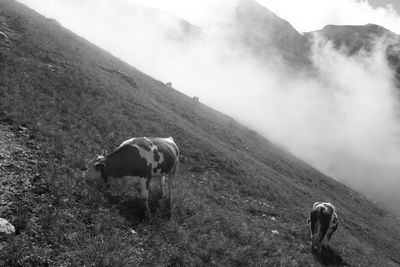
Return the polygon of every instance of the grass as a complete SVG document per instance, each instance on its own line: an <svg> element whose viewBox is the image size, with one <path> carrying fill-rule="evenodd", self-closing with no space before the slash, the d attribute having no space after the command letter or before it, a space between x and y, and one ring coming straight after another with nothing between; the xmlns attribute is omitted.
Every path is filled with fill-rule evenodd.
<svg viewBox="0 0 400 267"><path fill-rule="evenodd" d="M6 23L0 26L14 33L10 50L0 48L3 59L0 63L0 108L3 123L26 126L30 131L31 139L40 147L36 155L40 162L33 188L11 206L9 213L19 232L0 255L0 260L11 266L145 266L317 266L325 264L345 263L362 266L388 265L394 261L399 262L400 226L389 214L353 191L320 173L232 119L200 103L193 104L193 100L131 67L51 21L12 1L6 0L0 3L0 18L5 18ZM111 151L123 141L133 136L173 136L180 148L182 157L174 191L173 216L169 218L156 183L152 184L150 204L154 216L150 221L143 220L140 206L134 201L123 202L109 197L103 190L86 184L82 176L82 169L86 160L104 149ZM305 223L311 204L319 199L336 203L341 221L338 233L333 237L332 248L323 258L313 255L309 249L308 227Z"/></svg>

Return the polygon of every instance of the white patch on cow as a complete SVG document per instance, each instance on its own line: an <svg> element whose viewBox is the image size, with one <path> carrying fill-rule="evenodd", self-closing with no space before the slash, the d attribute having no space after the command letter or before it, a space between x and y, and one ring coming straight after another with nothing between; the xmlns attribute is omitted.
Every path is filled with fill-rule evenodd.
<svg viewBox="0 0 400 267"><path fill-rule="evenodd" d="M140 147L136 145L132 145L135 146L138 150L139 154L142 158L146 160L147 164L145 165L152 165L152 164L154 161L154 155L152 149L149 151Z"/></svg>
<svg viewBox="0 0 400 267"><path fill-rule="evenodd" d="M147 166L151 165L152 173L155 174L161 174L161 169L157 169L158 166L164 161L164 157L163 153L159 153L156 145L152 144L150 151L148 151L134 144L133 144L138 150L139 154L142 158L146 160ZM159 159L157 162L154 158L154 155L155 151L159 155ZM155 172L152 170L156 169L156 171Z"/></svg>
<svg viewBox="0 0 400 267"><path fill-rule="evenodd" d="M159 138L165 141L170 143L174 143L174 141L172 137L167 137L169 138Z"/></svg>
<svg viewBox="0 0 400 267"><path fill-rule="evenodd" d="M132 138L127 140L126 140L120 144L122 145L119 146L119 148L124 146L127 145L134 143L132 142L137 138Z"/></svg>
<svg viewBox="0 0 400 267"><path fill-rule="evenodd" d="M159 155L160 158L159 159L157 162L157 165L160 165L164 160L164 155L163 153L159 153L158 151L158 147L155 145L153 145L153 148L155 148L151 150L156 150L158 155ZM157 167L156 165L155 167Z"/></svg>

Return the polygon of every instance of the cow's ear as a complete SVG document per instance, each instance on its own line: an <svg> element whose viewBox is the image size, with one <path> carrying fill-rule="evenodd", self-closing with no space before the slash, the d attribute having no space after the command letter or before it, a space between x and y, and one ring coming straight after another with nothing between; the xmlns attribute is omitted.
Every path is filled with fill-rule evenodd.
<svg viewBox="0 0 400 267"><path fill-rule="evenodd" d="M95 169L99 171L103 171L105 167L105 164L103 163L96 163L95 165Z"/></svg>

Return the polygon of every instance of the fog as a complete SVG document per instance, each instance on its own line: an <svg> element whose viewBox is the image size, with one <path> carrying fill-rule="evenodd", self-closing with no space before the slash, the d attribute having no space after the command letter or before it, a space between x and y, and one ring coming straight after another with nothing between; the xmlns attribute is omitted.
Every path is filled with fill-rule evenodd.
<svg viewBox="0 0 400 267"><path fill-rule="evenodd" d="M372 52L363 51L349 58L344 51L335 50L330 43L316 35L311 58L314 68L312 72L306 71L293 72L277 52L262 62L247 50L231 43L219 26L210 26L211 22L223 19L229 23L233 12L233 1L222 1L225 9L217 6L201 20L201 15L194 19L207 26L198 37L188 37L182 29L179 19L161 11L151 12L138 8L128 0L108 1L97 1L95 6L91 0L76 2L57 1L57 5L52 1L40 7L33 1L22 1L48 16L57 18L62 24L148 74L165 82L171 81L174 88L192 96L198 96L202 102L233 117L275 142L287 148L294 154L323 172L374 198L400 214L400 196L397 192L400 187L400 120L399 89L395 88L393 72L388 65L384 53L384 41L377 41ZM364 12L363 19L371 18L393 30L397 30L400 20L393 9L374 10L364 1L335 1L340 4L349 3L356 12ZM282 6L271 4L272 8L283 13ZM312 22L296 28L310 29ZM210 20L210 14L215 14L216 19ZM266 6L270 1L260 1ZM176 9L173 13L179 15L180 11ZM345 22L345 16L337 21ZM190 19L190 11L185 18ZM324 24L329 19L318 22ZM351 19L347 24L355 22Z"/></svg>

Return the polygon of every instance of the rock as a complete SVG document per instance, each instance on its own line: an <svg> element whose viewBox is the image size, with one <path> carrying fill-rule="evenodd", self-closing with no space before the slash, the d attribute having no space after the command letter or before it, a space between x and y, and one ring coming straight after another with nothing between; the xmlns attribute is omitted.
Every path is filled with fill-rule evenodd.
<svg viewBox="0 0 400 267"><path fill-rule="evenodd" d="M130 228L130 233L133 235L137 235L137 232L135 230L131 229Z"/></svg>
<svg viewBox="0 0 400 267"><path fill-rule="evenodd" d="M34 159L30 159L29 161L28 159L28 163L32 164L33 165L37 165L38 163L38 161Z"/></svg>
<svg viewBox="0 0 400 267"><path fill-rule="evenodd" d="M0 218L0 236L7 236L15 234L15 227L5 219L4 218Z"/></svg>
<svg viewBox="0 0 400 267"><path fill-rule="evenodd" d="M18 126L18 128L17 128L19 132L26 132L29 130L27 128L22 126Z"/></svg>
<svg viewBox="0 0 400 267"><path fill-rule="evenodd" d="M71 200L70 199L65 197L63 197L59 200L62 202L66 204L67 203Z"/></svg>
<svg viewBox="0 0 400 267"><path fill-rule="evenodd" d="M8 37L4 32L0 31L0 39L4 39L5 40L10 39Z"/></svg>
<svg viewBox="0 0 400 267"><path fill-rule="evenodd" d="M279 234L279 231L275 230L270 231L273 232L271 233L275 235Z"/></svg>

